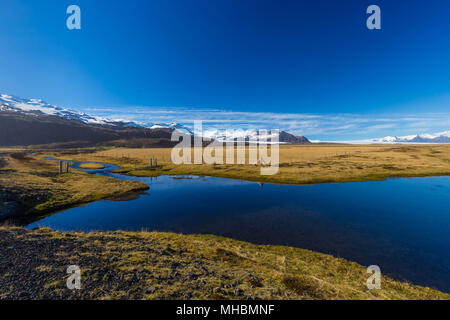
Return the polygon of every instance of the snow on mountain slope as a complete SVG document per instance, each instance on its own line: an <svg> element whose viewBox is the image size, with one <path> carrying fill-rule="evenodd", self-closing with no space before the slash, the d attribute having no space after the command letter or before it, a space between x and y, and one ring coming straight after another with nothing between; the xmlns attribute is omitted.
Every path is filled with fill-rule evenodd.
<svg viewBox="0 0 450 320"><path fill-rule="evenodd" d="M338 141L326 141L329 142L337 143L360 144L402 144L415 143L419 144L423 143L425 144L429 143L433 144L450 143L450 131L439 132L441 133L429 134L422 134L403 136L388 136L381 138L366 139L362 140ZM324 142L322 141L313 141L316 142Z"/></svg>
<svg viewBox="0 0 450 320"><path fill-rule="evenodd" d="M206 130L203 135L205 138L213 139L224 142L231 141L247 141L254 142L258 141L261 143L278 143L282 144L286 143L295 144L306 144L311 142L304 136L298 136L288 133L284 131L272 130L232 130L229 132L222 130Z"/></svg>
<svg viewBox="0 0 450 320"><path fill-rule="evenodd" d="M383 138L379 138L371 139L371 143L450 143L450 131L443 132L432 134L423 134L404 136L397 137L397 136L391 137L393 136L388 136Z"/></svg>
<svg viewBox="0 0 450 320"><path fill-rule="evenodd" d="M77 120L87 124L118 127L141 127L153 129L169 129L176 130L185 134L194 135L194 131L189 126L174 122L170 123L142 123L125 120L112 120L107 118L95 116L65 108L52 105L45 102L39 99L25 99L5 94L0 94L0 111L18 112L33 116L46 115L55 116L70 120ZM220 130L209 128L203 128L202 137L224 142L241 140L246 141L265 141L269 143L277 141L280 143L309 143L308 139L302 136L296 136L283 131L279 132L258 130L231 130L228 132L225 130Z"/></svg>
<svg viewBox="0 0 450 320"><path fill-rule="evenodd" d="M161 123L154 124L148 127L151 129L156 129L167 128L179 131L180 132L190 135L194 135L193 131L189 128L188 127L178 123L173 122L169 124Z"/></svg>
<svg viewBox="0 0 450 320"><path fill-rule="evenodd" d="M249 130L229 130L231 131L213 129L211 130L204 130L203 137L210 139L213 139L224 142L241 140L242 141L255 141L261 140L270 141L277 138L278 132L265 131Z"/></svg>
<svg viewBox="0 0 450 320"><path fill-rule="evenodd" d="M95 116L65 108L52 105L45 102L39 99L25 99L5 94L0 94L0 111L10 111L26 113L32 115L42 114L56 116L70 120L77 120L83 123L107 126L143 127L152 129L167 128L177 130L184 133L192 135L193 133L189 128L177 123L148 125L132 121L117 119L112 120L107 118Z"/></svg>
<svg viewBox="0 0 450 320"><path fill-rule="evenodd" d="M49 104L39 99L24 99L1 93L0 98L1 111L12 111L33 114L40 113L42 114L56 116L71 120L78 120L87 124L108 125L116 125L120 124L125 125L125 123L100 117L88 115L88 114L52 105Z"/></svg>

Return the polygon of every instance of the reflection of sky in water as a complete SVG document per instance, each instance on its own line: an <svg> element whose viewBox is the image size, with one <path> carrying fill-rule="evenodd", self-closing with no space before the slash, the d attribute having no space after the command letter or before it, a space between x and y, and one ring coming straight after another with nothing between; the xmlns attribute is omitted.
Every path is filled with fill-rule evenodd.
<svg viewBox="0 0 450 320"><path fill-rule="evenodd" d="M385 181L313 185L309 186L275 185L208 177L192 177L188 179L174 179L168 176L155 178L132 178L150 184L150 191L133 201L100 201L52 215L28 226L47 226L60 230L131 230L168 231L186 233L216 234L260 244L288 245L320 251L356 261L364 265L378 264L385 273L420 284L436 287L450 292L450 177L392 179ZM122 179L131 178L108 173L103 173Z"/></svg>

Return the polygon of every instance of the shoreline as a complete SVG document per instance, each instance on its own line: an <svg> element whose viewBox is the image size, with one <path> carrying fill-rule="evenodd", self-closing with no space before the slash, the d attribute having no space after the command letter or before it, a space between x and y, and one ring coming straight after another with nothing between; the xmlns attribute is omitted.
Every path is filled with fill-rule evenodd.
<svg viewBox="0 0 450 320"><path fill-rule="evenodd" d="M382 181L390 178L413 177L450 176L450 145L422 146L390 146L346 146L342 147L328 146L280 146L280 161L278 174L263 177L260 173L260 166L246 165L205 165L173 165L170 160L170 149L159 148L151 149L141 149L119 148L104 150L83 154L72 154L68 155L55 153L51 156L58 156L65 160L73 160L91 162L111 163L120 167L115 173L138 177L153 177L161 175L183 175L206 176L285 185L306 185L328 183L339 183L373 181ZM146 160L154 157L159 158L158 167L150 168Z"/></svg>
<svg viewBox="0 0 450 320"><path fill-rule="evenodd" d="M149 189L148 185L135 181L122 181L112 178L99 176L86 173L81 170L73 170L69 173L58 174L57 165L49 160L31 158L22 153L12 153L8 154L0 154L2 162L0 169L0 201L5 212L2 216L2 223L23 220L37 220L42 217L53 213L96 201L124 197L142 192Z"/></svg>
<svg viewBox="0 0 450 320"><path fill-rule="evenodd" d="M213 256L222 259L221 250L226 250L225 255L226 259L214 267L221 269L225 273L233 272L234 269L224 271L220 268L230 268L228 258L234 263L236 259L240 260L242 255L240 249L236 251L238 247L252 247L255 253L254 257L250 259L252 262L258 261L258 255L263 254L267 254L272 257L278 255L278 259L286 261L286 252L302 252L302 255L307 254L309 261L314 263L313 272L322 272L321 269L325 268L327 270L335 264L343 264L358 274L365 277L365 269L356 263L343 259L320 253L293 247L263 246L216 236L208 235L182 235L157 232L153 233L141 232L125 232L121 231L109 232L91 232L87 233L79 232L60 232L47 229L28 229L9 227L0 227L0 243L4 232L15 234L20 238L9 240L14 243L22 241L21 238L24 234L33 236L30 242L36 240L38 247L52 239L63 239L67 237L76 242L83 242L85 246L90 246L99 241L115 247L119 251L124 242L130 242L134 242L133 247L129 247L129 256L124 257L117 260L120 264L130 260L133 261L133 265L140 262L134 260L134 252L140 252L140 245L143 240L144 245L150 236L151 239L163 237L171 240L167 242L168 248L172 246L174 239L183 239L182 242L186 245L192 241L194 242L188 245L196 248L198 243L207 239L209 247L213 246L221 253L217 256L217 252L208 252ZM324 291L322 286L323 280L317 281L317 273L309 274L306 278L302 273L294 272L293 274L288 272L283 279L277 276L268 280L268 283L277 283L277 287L271 287L271 295L267 296L263 291L259 292L255 295L255 288L259 288L249 280L251 293L246 293L248 288L241 289L244 293L232 287L232 284L227 284L231 289L220 286L208 288L209 292L192 292L188 290L190 296L174 296L167 292L161 293L161 286L158 287L158 295L152 295L153 289L150 289L141 287L137 290L130 288L135 293L124 293L116 288L113 294L107 297L102 297L95 293L90 294L87 296L71 296L71 298L90 299L98 299L103 298L107 299L126 298L171 299L189 299L193 298L214 299L224 298L229 299L259 298L266 299L385 299L446 299L450 300L450 296L444 293L427 288L415 286L386 278L390 284L392 280L392 291L387 295L383 294L379 296L373 292L367 292L369 291L359 284L357 289L353 288L348 292L349 296L328 296L329 292ZM108 177L103 177L82 172L82 170L74 170L70 174L90 181L95 180L94 187L101 181L105 182L112 180L123 183L129 183L129 180L123 181ZM58 282L58 287L55 294L47 291L35 293L44 295L34 297L58 298L66 298L64 291L63 283ZM97 199L75 203L73 202L66 205L62 210L89 203L110 198L111 195L103 195ZM51 202L47 204L47 214L54 214L62 209L52 210L50 204L55 204L58 202ZM260 288L267 288L267 286L262 280L267 272L263 272L256 277L259 283L265 284ZM344 287L348 288L350 279L346 279L342 273L339 280L347 283ZM430 177L438 175L415 176L398 176L393 178ZM324 256L329 263L325 266L318 267ZM169 276L169 285L177 279L176 274ZM69 245L70 250L62 252L66 255L75 254ZM264 261L263 265L269 263L273 269L278 267L271 262ZM286 271L275 270L275 275L285 274ZM205 176L234 179L229 177L222 177L218 175L203 175ZM335 289L331 283L326 281L330 287L330 292L334 292ZM208 258L204 256L199 256L194 260L197 261ZM230 246L224 249L220 246L224 243L228 243ZM296 258L304 262L306 257L295 256ZM149 189L148 185L144 188L137 188L141 191ZM0 291L0 299L3 299L5 293ZM42 216L35 216L36 220L42 219ZM125 270L120 268L114 272L121 272ZM357 296L353 296L355 290L359 292ZM20 256L16 263L22 263ZM130 194L129 190L120 194ZM140 191L135 190L131 193L136 194ZM43 270L49 268L37 266ZM304 290L313 290L304 294ZM161 262L158 257L154 261ZM348 270L344 273L348 278ZM183 288L182 292L186 292L187 288ZM296 286L300 286L301 290L296 289ZM239 180L253 181L240 178ZM151 288L157 287L152 283ZM84 254L91 254L91 252L84 252ZM173 175L165 172L164 175ZM119 169L122 174L124 169ZM110 252L101 254L109 255ZM310 268L309 263L305 268ZM9 297L9 293L6 293L6 297ZM248 269L247 263L244 268ZM127 268L133 267L128 264ZM20 297L13 296L13 298L22 298ZM46 285L52 287L51 283ZM362 180L365 181L375 181L373 180ZM117 238L116 235L123 235ZM304 270L305 266L304 267L298 270ZM121 195L114 194L116 197ZM92 241L93 237L97 240ZM116 162L119 166L122 164ZM150 251L155 250L152 247ZM121 238L128 239L125 241ZM213 263L208 260L209 264ZM102 267L98 266L102 271ZM93 273L98 273L98 270Z"/></svg>
<svg viewBox="0 0 450 320"><path fill-rule="evenodd" d="M56 158L66 161L75 161L88 164L92 163L106 165L113 165L120 168L107 171L129 177L139 178L164 176L199 176L237 180L266 184L283 185L291 185L304 186L320 184L333 184L357 182L384 181L390 179L405 178L420 178L445 176L446 177L450 176L450 171L446 171L433 173L412 173L400 172L386 175L359 177L350 177L338 179L312 179L308 182L299 183L295 179L292 181L286 178L277 178L273 176L260 176L262 175L241 177L239 172L226 173L222 172L199 172L190 168L165 168L164 165L159 168L147 169L127 168L127 164L120 160L110 158L106 163L104 159L87 154L76 155L76 154L71 157L67 156L60 156ZM116 193L104 194L99 197L84 199L71 202L67 202L53 206L47 204L46 208L37 210L24 207L18 206L19 210L2 216L2 220L10 219L34 222L46 216L83 205L98 201L131 196L131 197L138 196L141 192L149 190L149 186L144 183L138 182L143 186ZM98 175L86 172L78 166L71 168L83 174L99 177ZM38 159L48 158L47 154L41 154ZM204 169L206 165L199 165L197 169ZM136 180L131 179L122 181L136 182ZM105 178L120 181L112 177L102 177ZM81 162L81 158L87 158ZM57 155L51 155L52 158Z"/></svg>
<svg viewBox="0 0 450 320"><path fill-rule="evenodd" d="M219 173L215 174L199 174L183 173L183 170L179 173L168 173L158 172L153 175L151 174L146 175L142 174L142 175L129 174L125 172L118 170L111 171L113 173L121 174L125 176L141 178L149 177L170 176L193 176L206 177L219 178L252 182L276 185L308 186L322 184L336 184L358 182L385 181L390 179L413 178L447 177L450 177L450 171L446 173L426 174L421 175L411 174L412 175L405 174L401 174L389 176L385 176L369 178L370 177L362 178L352 178L340 180L320 180L308 183L298 183L287 181L274 182L269 179L269 180L247 178L247 179L240 178L236 176L232 175L223 175Z"/></svg>

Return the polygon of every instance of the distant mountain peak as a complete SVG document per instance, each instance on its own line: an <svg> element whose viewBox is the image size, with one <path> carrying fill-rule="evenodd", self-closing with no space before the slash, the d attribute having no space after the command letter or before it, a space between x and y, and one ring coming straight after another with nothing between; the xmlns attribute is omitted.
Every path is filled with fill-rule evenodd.
<svg viewBox="0 0 450 320"><path fill-rule="evenodd" d="M194 135L194 133L191 129L186 126L175 122L172 122L168 124L166 123L156 123L149 127L151 129L159 129L166 128L176 130L183 133L190 135Z"/></svg>
<svg viewBox="0 0 450 320"><path fill-rule="evenodd" d="M87 124L106 126L144 127L151 129L173 129L188 134L193 135L193 132L187 127L181 124L174 122L166 124L167 123L161 123L146 125L132 121L119 119L115 120L103 117L95 116L82 112L49 104L40 99L25 99L6 94L0 94L0 111L11 111L35 115L39 114L51 116L57 116L69 120L77 120Z"/></svg>
<svg viewBox="0 0 450 320"><path fill-rule="evenodd" d="M118 125L126 125L126 123L121 121L111 120L106 118L90 115L83 112L79 112L69 109L49 104L40 99L25 99L1 93L0 98L1 111L5 111L5 110L30 114L40 114L52 116L57 116L69 120L77 120L87 124L92 124L113 126ZM131 124L136 125L133 123L128 123Z"/></svg>
<svg viewBox="0 0 450 320"><path fill-rule="evenodd" d="M113 120L106 118L92 115L82 112L49 104L41 99L25 99L6 94L0 94L0 111L5 111L13 113L36 117L41 116L53 116L67 120L74 120L88 125L99 126L113 129L137 127L151 129L166 129L175 130L188 135L194 135L194 131L189 126L175 122L165 123L143 124L126 120ZM203 128L202 137L220 141L235 141L239 139L247 141L267 140L269 144L274 137L274 132L270 130L266 131L258 130L232 130L232 137L227 136L227 131L223 130ZM311 143L306 137L293 135L284 131L279 131L279 143L289 143L294 144Z"/></svg>
<svg viewBox="0 0 450 320"><path fill-rule="evenodd" d="M420 134L404 136L389 136L381 138L372 139L372 142L377 143L450 143L450 131L445 131L440 133L430 134Z"/></svg>

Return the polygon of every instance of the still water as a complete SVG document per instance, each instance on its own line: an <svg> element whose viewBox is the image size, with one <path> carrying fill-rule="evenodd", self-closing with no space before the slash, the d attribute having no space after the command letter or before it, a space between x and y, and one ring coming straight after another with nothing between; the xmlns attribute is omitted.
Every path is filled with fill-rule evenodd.
<svg viewBox="0 0 450 320"><path fill-rule="evenodd" d="M181 177L163 176L155 178L127 177L109 172L115 166L109 166L104 170L85 170L92 173L110 176L120 179L141 181L150 185L150 190L131 201L100 201L60 212L28 225L28 229L40 226L66 231L75 230L91 231L96 230L141 230L186 233L214 234L259 244L286 245L309 249L348 259L364 265L378 265L383 273L400 280L404 280L450 292L450 177L410 178L390 179L385 181L326 184L305 186L261 184L254 182L208 177Z"/></svg>

